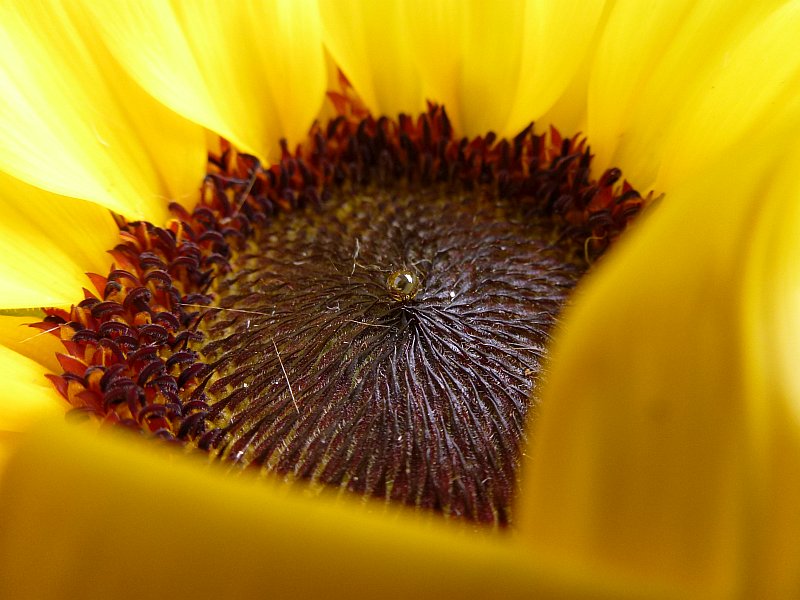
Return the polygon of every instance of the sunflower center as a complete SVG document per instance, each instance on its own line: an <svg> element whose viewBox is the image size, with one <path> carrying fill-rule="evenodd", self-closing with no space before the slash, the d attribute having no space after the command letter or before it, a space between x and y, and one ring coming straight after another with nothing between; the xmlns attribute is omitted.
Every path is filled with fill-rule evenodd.
<svg viewBox="0 0 800 600"><path fill-rule="evenodd" d="M528 413L553 323L578 278L641 207L642 201L613 168L594 181L590 175L590 155L579 138L564 139L553 129L547 138L526 130L514 139L455 140L443 109L434 108L417 120L337 118L325 129L315 126L307 143L268 169L227 147L211 160L199 204L192 213L173 205L175 218L165 230L149 224L120 222L124 241L113 252L117 268L106 277L92 277L98 292L68 311L52 309L42 328L52 331L56 322L67 352L59 357L65 373L50 379L79 413L210 453L215 459L297 480L327 485L483 522L508 523Z"/></svg>
<svg viewBox="0 0 800 600"><path fill-rule="evenodd" d="M214 370L205 387L212 407L208 418L218 429L212 448L223 457L289 476L340 486L355 492L397 500L483 521L504 521L515 483L515 469L534 375L539 371L550 325L582 270L574 264L574 247L557 243L552 223L526 214L521 208L481 190L457 196L431 186L414 192L377 188L355 193L336 193L320 211L311 209L280 216L256 232L245 249L232 260L232 274L219 280L213 291L221 308L200 323L207 342L199 353Z"/></svg>

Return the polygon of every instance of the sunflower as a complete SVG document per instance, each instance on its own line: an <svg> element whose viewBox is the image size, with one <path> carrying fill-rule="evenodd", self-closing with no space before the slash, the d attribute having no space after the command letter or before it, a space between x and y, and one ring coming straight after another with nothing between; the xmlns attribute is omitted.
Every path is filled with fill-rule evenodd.
<svg viewBox="0 0 800 600"><path fill-rule="evenodd" d="M800 89L800 2L663 2L552 2L541 0L493 7L481 2L28 3L0 6L0 125L2 133L0 276L2 282L0 460L9 461L0 480L0 597L286 596L365 597L698 596L795 597L800 589L800 438L796 368L798 264ZM160 224L193 209L208 157L234 156L227 143L269 166L303 140L311 123L331 114L323 100L340 69L373 116L423 112L429 99L446 109L452 129L464 136L514 136L532 121L586 133L598 172L620 166L628 180L657 199L581 284L557 331L528 446L513 527L498 532L324 492L319 495L273 482L231 478L200 459L62 421L63 401L44 376L63 372L58 339L19 326L43 319L32 307L70 307L90 284L84 273L108 273L121 222Z"/></svg>

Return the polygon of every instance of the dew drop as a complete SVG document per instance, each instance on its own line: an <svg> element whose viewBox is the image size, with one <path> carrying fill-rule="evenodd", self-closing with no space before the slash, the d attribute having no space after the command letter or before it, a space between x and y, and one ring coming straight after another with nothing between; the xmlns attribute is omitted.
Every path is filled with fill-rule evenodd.
<svg viewBox="0 0 800 600"><path fill-rule="evenodd" d="M403 268L393 272L388 276L386 284L391 296L396 300L401 301L407 301L413 299L417 294L421 286L420 280L417 274L410 270Z"/></svg>

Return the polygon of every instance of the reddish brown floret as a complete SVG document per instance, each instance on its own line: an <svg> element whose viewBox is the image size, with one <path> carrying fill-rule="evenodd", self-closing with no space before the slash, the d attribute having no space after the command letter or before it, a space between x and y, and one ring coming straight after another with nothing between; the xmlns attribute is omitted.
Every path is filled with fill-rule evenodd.
<svg viewBox="0 0 800 600"><path fill-rule="evenodd" d="M222 141L220 155L211 155L197 206L191 212L178 205L170 206L174 216L164 228L118 218L122 242L113 250L114 268L107 276L90 275L95 291L85 290L85 299L70 310L50 309L40 327L60 336L66 351L58 357L64 373L49 378L78 414L90 414L107 423L120 424L152 435L209 450L222 433L208 418L210 409L205 383L210 371L197 352L204 339L198 328L202 316L216 305L209 292L213 279L230 271L232 255L243 248L252 231L266 223L278 212L288 212L309 205L323 206L334 190L369 186L440 186L460 190L491 188L500 198L512 198L533 214L553 217L589 261L600 255L639 211L645 200L612 168L593 181L590 170L591 154L582 137L564 138L553 128L545 135L534 134L531 126L511 140L499 139L492 133L471 140L455 138L444 108L434 106L417 118L401 115L397 121L365 115L342 96L333 98L343 115L324 125L314 125L306 142L291 152L284 143L282 160L268 168Z"/></svg>

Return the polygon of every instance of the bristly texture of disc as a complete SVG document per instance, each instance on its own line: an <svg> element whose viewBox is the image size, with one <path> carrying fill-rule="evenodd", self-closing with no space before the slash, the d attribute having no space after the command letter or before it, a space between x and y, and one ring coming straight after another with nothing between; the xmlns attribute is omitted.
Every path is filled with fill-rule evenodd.
<svg viewBox="0 0 800 600"><path fill-rule="evenodd" d="M574 265L574 247L558 243L551 223L525 215L521 209L480 191L453 197L434 187L414 192L378 189L335 194L321 210L306 210L280 216L254 235L246 251L234 257L232 273L218 282L213 291L223 309L200 323L208 342L199 352L214 374L204 389L212 399L210 420L219 423L220 433L213 446L233 461L265 466L269 470L484 521L504 521L516 483L515 472L533 377L540 369L548 332L581 270ZM399 272L404 283L420 285L413 297L396 293L388 279Z"/></svg>
<svg viewBox="0 0 800 600"><path fill-rule="evenodd" d="M209 156L209 170L193 213L174 204L174 219L164 228L119 220L123 241L112 251L116 266L107 276L91 275L96 290L70 310L51 309L40 327L61 337L66 352L57 356L65 372L50 379L78 413L207 453L215 460L421 507L482 522L508 523L525 421L551 328L575 281L646 203L612 168L593 180L584 139L563 139L555 129L538 136L529 128L512 140L497 140L493 134L471 140L454 138L444 110L434 106L420 118L375 119L335 96L341 115L326 127L314 126L307 141L268 169L222 142L222 153Z"/></svg>

